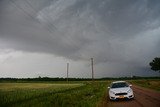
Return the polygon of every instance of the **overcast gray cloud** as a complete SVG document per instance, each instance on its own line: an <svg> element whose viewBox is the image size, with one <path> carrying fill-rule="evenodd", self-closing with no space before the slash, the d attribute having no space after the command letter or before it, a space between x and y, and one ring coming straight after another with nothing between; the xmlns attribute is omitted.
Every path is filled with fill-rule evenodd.
<svg viewBox="0 0 160 107"><path fill-rule="evenodd" d="M136 73L132 75L156 75L158 74L149 72L149 67L148 63L155 57L160 56L160 4L159 0L0 0L0 48L2 53L9 49L16 51L20 51L24 54L29 52L30 53L35 53L40 54L42 53L52 55L56 57L62 57L72 61L77 64L84 63L84 68L88 70L86 62L92 57L94 58L96 65L97 77L108 76L114 76L122 72L122 76L127 76L131 74L128 72L128 68ZM72 74L73 78L77 74L81 76L80 70L77 70L77 72ZM75 65L74 70L80 68ZM5 59L3 54L0 58ZM46 63L42 61L42 63Z"/></svg>

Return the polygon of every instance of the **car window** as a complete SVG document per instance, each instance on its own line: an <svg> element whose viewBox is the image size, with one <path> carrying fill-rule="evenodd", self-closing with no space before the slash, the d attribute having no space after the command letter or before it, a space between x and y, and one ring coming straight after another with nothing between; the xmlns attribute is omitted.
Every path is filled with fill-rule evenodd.
<svg viewBox="0 0 160 107"><path fill-rule="evenodd" d="M117 88L126 87L130 86L126 83L125 82L121 83L113 83L111 86L111 88Z"/></svg>

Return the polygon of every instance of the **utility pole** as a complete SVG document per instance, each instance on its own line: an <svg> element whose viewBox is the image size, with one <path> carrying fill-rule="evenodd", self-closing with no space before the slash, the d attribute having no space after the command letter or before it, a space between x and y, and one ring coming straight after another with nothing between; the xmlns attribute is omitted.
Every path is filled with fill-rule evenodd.
<svg viewBox="0 0 160 107"><path fill-rule="evenodd" d="M94 75L93 62L93 58L91 58L91 62L92 74L92 81L94 81Z"/></svg>
<svg viewBox="0 0 160 107"><path fill-rule="evenodd" d="M69 67L69 63L67 63L67 83L68 81L68 77Z"/></svg>

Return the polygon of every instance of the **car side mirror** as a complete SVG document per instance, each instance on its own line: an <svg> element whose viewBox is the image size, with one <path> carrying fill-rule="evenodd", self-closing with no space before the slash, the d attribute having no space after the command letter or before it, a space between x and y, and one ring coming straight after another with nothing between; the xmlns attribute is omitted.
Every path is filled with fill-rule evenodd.
<svg viewBox="0 0 160 107"><path fill-rule="evenodd" d="M110 89L110 87L107 88Z"/></svg>
<svg viewBox="0 0 160 107"><path fill-rule="evenodd" d="M133 85L130 84L129 86L131 87Z"/></svg>

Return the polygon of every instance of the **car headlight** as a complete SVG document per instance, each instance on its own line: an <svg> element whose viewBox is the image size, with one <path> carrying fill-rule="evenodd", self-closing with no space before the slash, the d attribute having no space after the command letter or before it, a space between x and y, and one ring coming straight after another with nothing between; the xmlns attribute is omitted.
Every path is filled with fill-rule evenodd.
<svg viewBox="0 0 160 107"><path fill-rule="evenodd" d="M111 91L110 92L110 93L115 94L115 92Z"/></svg>
<svg viewBox="0 0 160 107"><path fill-rule="evenodd" d="M130 88L127 92L127 93L131 93L132 90Z"/></svg>

